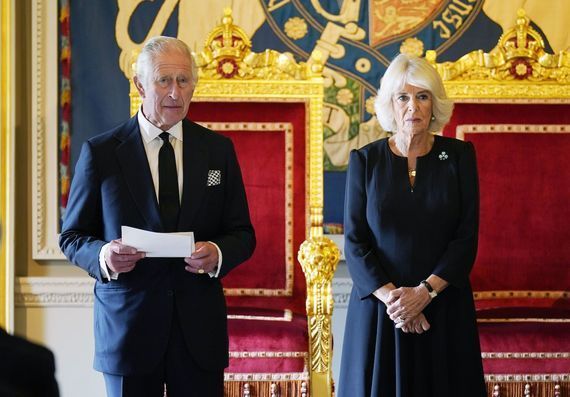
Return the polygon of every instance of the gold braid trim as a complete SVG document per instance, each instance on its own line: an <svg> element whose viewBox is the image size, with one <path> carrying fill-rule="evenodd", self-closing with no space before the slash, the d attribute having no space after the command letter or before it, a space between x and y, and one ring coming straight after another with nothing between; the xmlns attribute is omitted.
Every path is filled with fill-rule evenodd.
<svg viewBox="0 0 570 397"><path fill-rule="evenodd" d="M478 318L476 323L526 323L530 322L549 323L570 323L570 319L564 318Z"/></svg>
<svg viewBox="0 0 570 397"><path fill-rule="evenodd" d="M570 352L482 352L481 355L482 359L566 359L570 358Z"/></svg>
<svg viewBox="0 0 570 397"><path fill-rule="evenodd" d="M231 397L265 396L270 397L309 397L309 391L308 378L304 380L297 380L279 381L275 380L259 381L255 380L245 381L224 380L224 397Z"/></svg>
<svg viewBox="0 0 570 397"><path fill-rule="evenodd" d="M287 351L283 352L279 351L253 351L249 352L245 351L229 351L230 358L246 358L250 359L259 358L280 358L308 358L308 352L291 352Z"/></svg>
<svg viewBox="0 0 570 397"><path fill-rule="evenodd" d="M545 373L541 374L489 374L485 375L485 380L489 382L493 381L502 382L519 382L524 381L531 382L529 381L538 382L559 382L561 381L566 382L570 382L570 373L552 374Z"/></svg>
<svg viewBox="0 0 570 397"><path fill-rule="evenodd" d="M547 291L524 290L501 290L497 291L479 291L473 292L474 300L491 299L520 298L537 298L566 299L570 298L570 291Z"/></svg>

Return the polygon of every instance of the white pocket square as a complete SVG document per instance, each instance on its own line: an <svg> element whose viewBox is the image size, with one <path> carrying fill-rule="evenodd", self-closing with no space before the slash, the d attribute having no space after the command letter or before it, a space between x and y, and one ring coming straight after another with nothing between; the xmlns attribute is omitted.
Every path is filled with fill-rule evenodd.
<svg viewBox="0 0 570 397"><path fill-rule="evenodd" d="M207 186L215 186L221 184L221 170L208 170Z"/></svg>

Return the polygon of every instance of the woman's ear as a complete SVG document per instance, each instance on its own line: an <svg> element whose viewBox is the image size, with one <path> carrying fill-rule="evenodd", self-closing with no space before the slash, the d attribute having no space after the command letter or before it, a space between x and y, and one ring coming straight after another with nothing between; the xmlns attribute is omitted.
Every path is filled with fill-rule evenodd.
<svg viewBox="0 0 570 397"><path fill-rule="evenodd" d="M145 98L145 94L144 87L142 83L136 75L133 77L133 81L141 98Z"/></svg>

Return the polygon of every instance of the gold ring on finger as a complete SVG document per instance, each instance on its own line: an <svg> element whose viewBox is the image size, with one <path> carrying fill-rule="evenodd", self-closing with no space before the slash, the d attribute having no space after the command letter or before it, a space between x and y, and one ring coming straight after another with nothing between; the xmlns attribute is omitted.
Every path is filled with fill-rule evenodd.
<svg viewBox="0 0 570 397"><path fill-rule="evenodd" d="M204 269L200 268L199 270L198 268L198 273L201 274L205 273L204 272Z"/></svg>

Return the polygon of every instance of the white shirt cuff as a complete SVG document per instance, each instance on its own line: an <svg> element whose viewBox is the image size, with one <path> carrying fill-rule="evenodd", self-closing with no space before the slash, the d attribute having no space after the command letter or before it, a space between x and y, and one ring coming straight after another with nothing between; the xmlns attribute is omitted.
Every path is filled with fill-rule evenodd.
<svg viewBox="0 0 570 397"><path fill-rule="evenodd" d="M108 249L109 249L110 243L105 243L107 244L103 245L100 251L99 256L99 261L101 270L104 278L105 278L110 281L113 280L117 280L118 278L118 273L112 271L108 269L105 259L105 255Z"/></svg>
<svg viewBox="0 0 570 397"><path fill-rule="evenodd" d="M218 245L217 244L210 241L208 242L212 244L216 247L218 254L218 262L217 266L214 270L214 271L208 273L208 275L212 278L216 277L217 278L221 269L222 261L222 253Z"/></svg>

